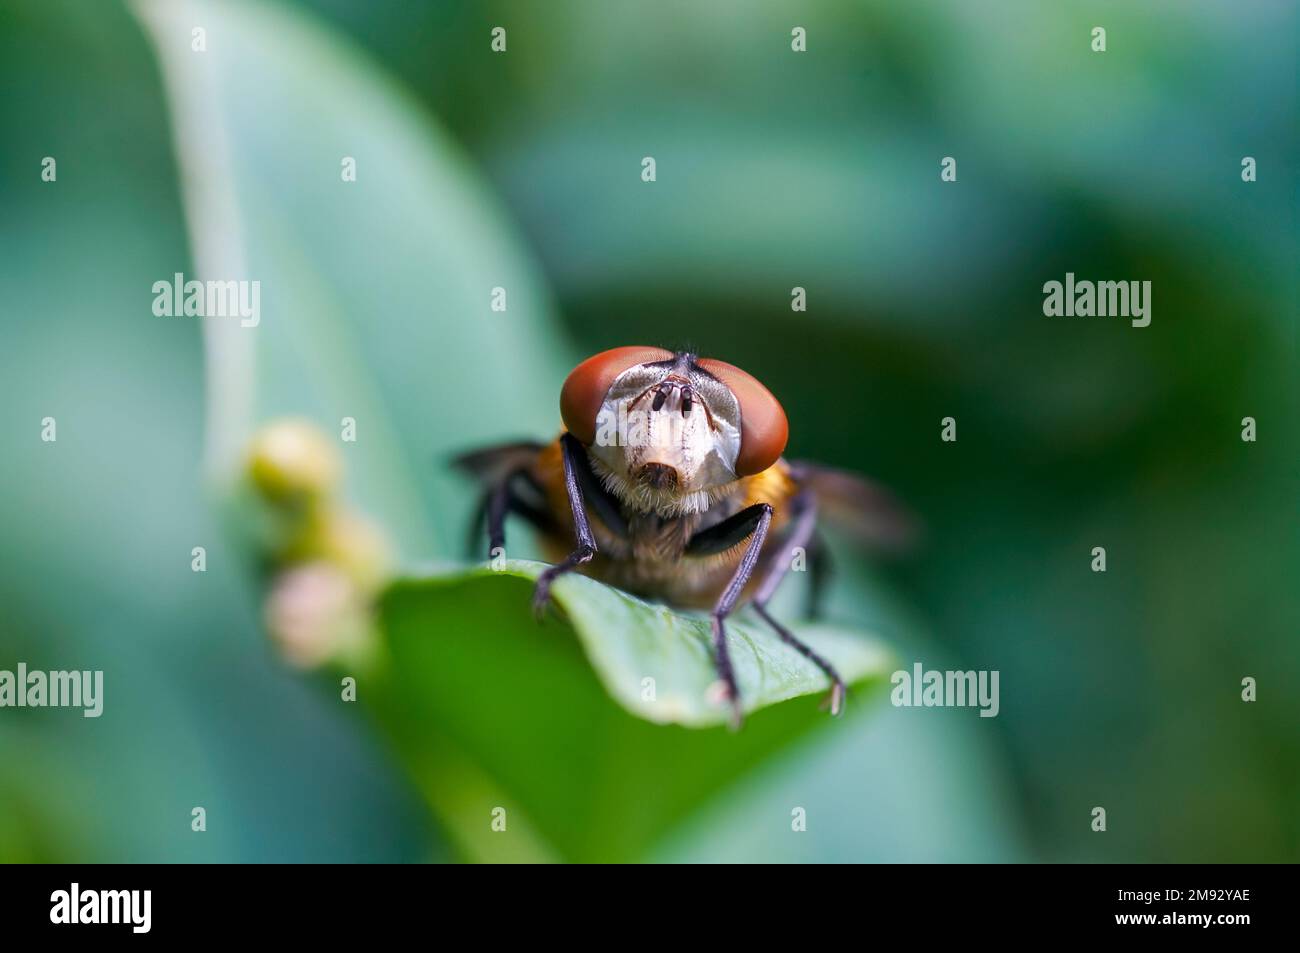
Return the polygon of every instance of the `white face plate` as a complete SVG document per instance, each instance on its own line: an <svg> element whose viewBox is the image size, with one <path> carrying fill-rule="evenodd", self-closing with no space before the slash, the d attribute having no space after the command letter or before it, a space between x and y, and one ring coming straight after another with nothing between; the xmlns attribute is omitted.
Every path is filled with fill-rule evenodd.
<svg viewBox="0 0 1300 953"><path fill-rule="evenodd" d="M679 483L673 494L681 499L680 512L703 510L713 496L708 490L736 481L735 464L741 445L740 407L733 393L719 380L693 369L684 374L665 363L636 365L618 376L609 389L597 419L596 439L590 449L611 489L625 498L658 510L672 509L663 492L639 485L637 475L647 463L665 464L677 471ZM666 384L666 395L657 411L653 407L659 389ZM683 390L690 393L690 410L684 414Z"/></svg>

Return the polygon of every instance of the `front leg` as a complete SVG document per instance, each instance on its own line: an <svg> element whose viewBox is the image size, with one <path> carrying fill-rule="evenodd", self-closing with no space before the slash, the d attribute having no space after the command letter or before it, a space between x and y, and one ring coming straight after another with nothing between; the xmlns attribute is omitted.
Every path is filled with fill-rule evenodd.
<svg viewBox="0 0 1300 953"><path fill-rule="evenodd" d="M748 538L749 542L733 576L711 613L712 630L718 675L726 687L732 711L732 728L739 728L743 717L740 695L727 645L724 621L735 607L757 564L771 523L773 508L768 503L758 503L746 508L714 526L695 535L687 544L684 552L689 556L704 556L725 552Z"/></svg>
<svg viewBox="0 0 1300 953"><path fill-rule="evenodd" d="M817 508L815 496L806 490L793 500L793 507L798 514L789 537L779 551L773 554L753 599L754 609L785 642L818 667L832 683L828 703L832 715L840 715L847 690L845 683L833 665L773 617L766 607L791 565L795 548L802 548L811 553L816 535ZM814 576L814 587L821 584Z"/></svg>
<svg viewBox="0 0 1300 953"><path fill-rule="evenodd" d="M537 579L533 595L533 609L540 619L549 600L552 583L557 577L590 561L597 552L596 541L589 524L579 475L582 469L588 466L585 455L587 451L578 440L570 434L566 433L561 436L561 450L564 472L565 487L572 514L577 547L561 562L548 568Z"/></svg>

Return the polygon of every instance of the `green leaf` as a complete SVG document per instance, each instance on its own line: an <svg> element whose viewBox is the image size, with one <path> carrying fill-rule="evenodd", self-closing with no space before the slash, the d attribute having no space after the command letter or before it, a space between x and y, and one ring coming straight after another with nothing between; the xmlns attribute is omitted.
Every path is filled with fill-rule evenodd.
<svg viewBox="0 0 1300 953"><path fill-rule="evenodd" d="M710 687L717 681L709 616L702 613L687 613L646 601L582 575L572 574L559 578L553 589L553 601L567 616L598 678L612 697L630 712L654 723L707 727L723 724L729 716L725 706L710 700ZM822 671L783 641L759 619L743 612L729 619L726 625L731 656L746 712L829 688L829 681ZM849 685L890 672L890 656L879 643L831 625L790 625L791 630L832 664ZM513 559L500 572L484 568L400 584L405 587L434 589L460 586L469 579L508 575L535 581L547 564Z"/></svg>
<svg viewBox="0 0 1300 953"><path fill-rule="evenodd" d="M536 623L528 603L540 563L511 562L503 572L475 569L397 582L380 602L379 621L388 655L388 666L362 679L358 696L375 710L452 841L471 859L629 860L646 856L658 840L743 774L809 731L838 732L843 727L817 706L826 679L741 613L729 626L733 656L751 714L738 734L721 727L726 715L706 702L713 673L706 618L670 612L578 575L559 580L553 593L567 623ZM831 627L796 627L860 686L849 698L850 708L866 707L891 664L878 643ZM506 807L509 837L491 832L488 821L495 807ZM642 678L654 677L657 702L642 699Z"/></svg>

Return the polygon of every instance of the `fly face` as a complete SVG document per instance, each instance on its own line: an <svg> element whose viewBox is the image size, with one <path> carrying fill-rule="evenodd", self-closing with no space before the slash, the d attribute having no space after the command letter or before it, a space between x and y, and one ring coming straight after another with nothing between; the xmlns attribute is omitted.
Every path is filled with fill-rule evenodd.
<svg viewBox="0 0 1300 953"><path fill-rule="evenodd" d="M735 466L741 443L739 402L727 387L699 367L688 354L673 360L635 365L621 373L610 386L597 417L596 438L589 451L607 478L616 481L639 509L664 513L693 512L706 507L719 489L736 481Z"/></svg>
<svg viewBox="0 0 1300 953"><path fill-rule="evenodd" d="M561 404L567 428L586 446L594 468L611 491L634 510L672 516L701 512L727 493L739 478L770 467L783 451L787 432L784 414L774 397L753 378L731 365L655 348L619 348L596 356L576 369L566 382Z"/></svg>

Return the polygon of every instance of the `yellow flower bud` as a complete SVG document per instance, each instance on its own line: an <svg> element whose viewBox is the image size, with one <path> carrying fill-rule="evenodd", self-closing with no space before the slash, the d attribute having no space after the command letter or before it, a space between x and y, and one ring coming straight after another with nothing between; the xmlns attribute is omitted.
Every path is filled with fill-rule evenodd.
<svg viewBox="0 0 1300 953"><path fill-rule="evenodd" d="M282 419L264 426L255 436L249 449L248 473L257 489L268 499L278 502L304 497L319 498L332 492L337 486L341 470L341 462L338 450L318 428L308 421L296 419Z"/></svg>

